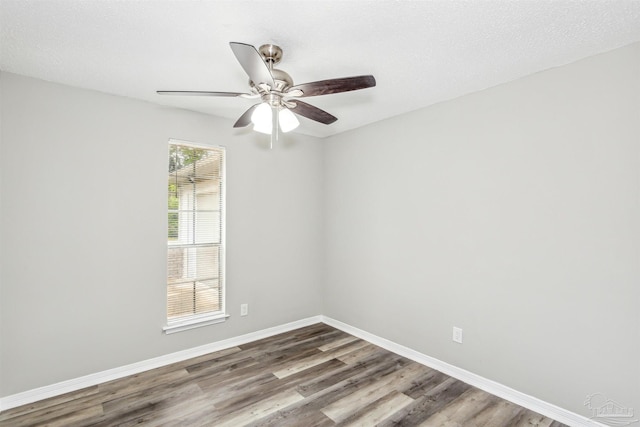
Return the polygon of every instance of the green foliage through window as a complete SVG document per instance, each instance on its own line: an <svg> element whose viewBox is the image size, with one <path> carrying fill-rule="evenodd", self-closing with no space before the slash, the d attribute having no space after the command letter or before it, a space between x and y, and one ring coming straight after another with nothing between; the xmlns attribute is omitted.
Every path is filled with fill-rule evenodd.
<svg viewBox="0 0 640 427"><path fill-rule="evenodd" d="M179 236L179 215L177 211L179 206L179 201L177 193L177 184L169 182L168 189L168 207L169 211L168 216L168 240L177 240Z"/></svg>
<svg viewBox="0 0 640 427"><path fill-rule="evenodd" d="M179 214L177 211L179 208L179 203L177 178L177 172L195 163L207 155L207 150L181 146L170 145L169 160L168 202L168 240L177 240L179 236Z"/></svg>

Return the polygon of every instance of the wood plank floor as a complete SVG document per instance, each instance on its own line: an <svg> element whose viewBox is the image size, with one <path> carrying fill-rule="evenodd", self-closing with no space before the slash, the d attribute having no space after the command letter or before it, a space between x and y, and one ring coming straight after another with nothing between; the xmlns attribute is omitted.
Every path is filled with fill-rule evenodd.
<svg viewBox="0 0 640 427"><path fill-rule="evenodd" d="M326 325L317 324L311 326L185 361L9 410L0 414L0 427L53 426L262 426L427 426L466 427L537 426L558 427L562 424L489 394L455 379Z"/></svg>

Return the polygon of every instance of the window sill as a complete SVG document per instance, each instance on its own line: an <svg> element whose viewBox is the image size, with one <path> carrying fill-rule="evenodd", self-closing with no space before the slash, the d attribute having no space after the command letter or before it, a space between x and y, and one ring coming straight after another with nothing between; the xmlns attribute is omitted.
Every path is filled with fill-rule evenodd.
<svg viewBox="0 0 640 427"><path fill-rule="evenodd" d="M217 315L212 315L193 317L183 320L174 321L167 324L167 326L163 327L164 334L170 334L196 328L215 324L225 322L228 317L231 317L227 314L215 314Z"/></svg>

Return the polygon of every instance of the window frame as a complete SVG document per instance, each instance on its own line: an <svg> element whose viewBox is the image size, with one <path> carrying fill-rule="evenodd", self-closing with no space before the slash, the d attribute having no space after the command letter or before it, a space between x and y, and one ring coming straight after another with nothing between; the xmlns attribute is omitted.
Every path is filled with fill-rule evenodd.
<svg viewBox="0 0 640 427"><path fill-rule="evenodd" d="M221 152L220 180L221 178L220 193L220 240L218 252L219 260L219 288L222 295L220 302L220 310L212 313L195 314L181 317L177 319L169 319L168 306L168 270L165 274L165 320L166 324L163 328L164 334L169 334L173 333L224 322L229 316L226 311L226 193L226 156L227 158L226 146L210 145L175 139L169 139L167 147L169 153L172 145L176 145L205 150L216 150ZM167 267L170 244L167 243L165 255L166 253L167 258L165 263ZM165 234L168 234L168 222L165 225Z"/></svg>

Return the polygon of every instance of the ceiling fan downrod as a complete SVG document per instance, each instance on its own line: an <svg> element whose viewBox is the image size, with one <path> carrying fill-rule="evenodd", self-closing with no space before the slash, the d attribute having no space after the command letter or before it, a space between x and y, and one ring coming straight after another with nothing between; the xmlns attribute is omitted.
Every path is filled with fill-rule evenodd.
<svg viewBox="0 0 640 427"><path fill-rule="evenodd" d="M279 141L279 117L280 109L284 107L283 92L289 87L293 86L293 80L286 72L274 68L275 64L279 63L282 58L283 52L279 46L271 44L265 44L259 47L258 51L265 61L274 80L275 86L270 88L268 92L261 94L261 99L266 103L270 105L272 109L272 117L270 141L270 149L272 149L274 144Z"/></svg>

